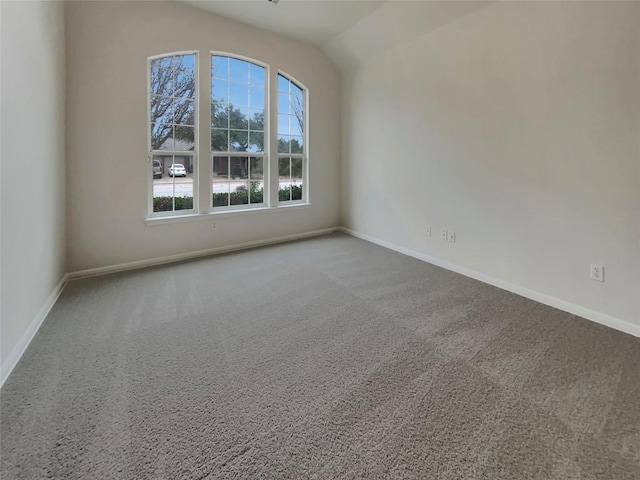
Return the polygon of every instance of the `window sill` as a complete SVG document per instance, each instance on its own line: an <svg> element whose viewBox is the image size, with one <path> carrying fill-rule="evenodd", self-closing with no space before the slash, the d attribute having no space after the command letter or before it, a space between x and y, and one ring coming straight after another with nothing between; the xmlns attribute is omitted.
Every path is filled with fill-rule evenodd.
<svg viewBox="0 0 640 480"><path fill-rule="evenodd" d="M311 203L296 203L288 205L280 205L273 207L266 207L239 209L232 209L220 211L214 211L202 214L193 213L181 215L162 216L154 217L148 217L145 221L146 226L152 226L179 223L190 222L213 220L221 218L227 218L255 214L260 214L285 211L290 210L302 210L310 207Z"/></svg>

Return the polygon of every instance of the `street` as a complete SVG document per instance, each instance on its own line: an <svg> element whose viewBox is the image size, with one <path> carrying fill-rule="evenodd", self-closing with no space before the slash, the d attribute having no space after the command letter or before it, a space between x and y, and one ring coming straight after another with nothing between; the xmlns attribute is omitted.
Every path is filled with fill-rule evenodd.
<svg viewBox="0 0 640 480"><path fill-rule="evenodd" d="M174 179L168 176L164 176L160 179L153 179L153 197L170 196L174 196L178 197L187 196L193 196L193 180L190 174L186 177L176 177L174 184ZM213 193L225 193L230 191L235 192L238 187L243 186L248 187L248 180L220 179L213 182ZM280 181L280 189L289 186L289 182Z"/></svg>

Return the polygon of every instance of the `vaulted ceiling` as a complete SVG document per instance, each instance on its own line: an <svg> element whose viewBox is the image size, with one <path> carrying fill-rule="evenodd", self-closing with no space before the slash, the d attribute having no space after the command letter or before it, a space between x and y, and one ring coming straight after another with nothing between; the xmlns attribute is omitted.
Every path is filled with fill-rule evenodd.
<svg viewBox="0 0 640 480"><path fill-rule="evenodd" d="M235 0L231 1L199 0L184 0L189 4L232 19L258 27L277 32L284 35L318 45L322 45L384 4L384 1L329 1L307 0L281 0L277 5L266 0Z"/></svg>
<svg viewBox="0 0 640 480"><path fill-rule="evenodd" d="M435 1L405 0L372 1L360 0L281 0L276 4L266 0L235 0L231 1L203 0L182 0L186 3L210 12L319 46L328 54L341 69L346 69L364 59L417 38L439 27L486 6L493 1L474 1L443 0Z"/></svg>

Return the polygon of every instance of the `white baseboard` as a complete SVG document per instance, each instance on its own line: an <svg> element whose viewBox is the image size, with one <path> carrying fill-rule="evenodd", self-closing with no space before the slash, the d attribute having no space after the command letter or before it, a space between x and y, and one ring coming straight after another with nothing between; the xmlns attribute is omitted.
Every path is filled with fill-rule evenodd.
<svg viewBox="0 0 640 480"><path fill-rule="evenodd" d="M24 353L66 285L68 281L72 280L181 261L183 260L263 246L328 234L336 231L340 231L350 235L472 278L547 305L629 334L640 337L640 326L618 318L577 305L551 296L500 280L455 264L366 235L344 227L336 227L232 245L193 252L162 257L67 273L63 276L0 368L0 387L2 386Z"/></svg>
<svg viewBox="0 0 640 480"><path fill-rule="evenodd" d="M624 320L542 293L517 285L487 275L410 249L405 248L353 230L345 227L339 227L339 231L426 262L480 281L522 296L538 302L581 317L589 320L640 338L640 326Z"/></svg>
<svg viewBox="0 0 640 480"><path fill-rule="evenodd" d="M34 318L20 338L18 342L13 348L5 361L3 361L0 370L0 386L1 388L26 350L62 292L68 280L68 275L64 274Z"/></svg>
<svg viewBox="0 0 640 480"><path fill-rule="evenodd" d="M242 250L312 237L328 234L337 231L339 227L332 227L318 230L254 241L191 252L124 263L114 265L83 270L68 273L68 280L73 280L142 268L177 262L189 259Z"/></svg>
<svg viewBox="0 0 640 480"><path fill-rule="evenodd" d="M241 250L285 242L327 234L337 231L338 227L324 229L232 245L192 252L102 267L67 273L62 278L17 343L7 358L0 367L0 388L2 386L22 356L59 297L68 281L146 267L176 262L188 259Z"/></svg>

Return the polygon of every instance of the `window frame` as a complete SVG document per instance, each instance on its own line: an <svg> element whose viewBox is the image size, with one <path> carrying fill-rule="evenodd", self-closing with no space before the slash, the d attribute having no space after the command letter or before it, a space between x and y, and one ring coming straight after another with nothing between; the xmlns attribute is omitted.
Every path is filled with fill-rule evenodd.
<svg viewBox="0 0 640 480"><path fill-rule="evenodd" d="M199 120L200 112L200 86L199 79L200 75L199 62L199 50L187 50L158 54L147 58L147 157L147 215L147 219L165 218L198 214L199 178L199 171L200 167L199 154L200 124ZM151 100L151 67L154 60L182 55L195 55L194 66L194 105L195 109L194 116L194 151L167 150L152 150L151 145L152 137ZM154 200L153 191L153 164L154 156L193 156L193 171L192 175L193 187L193 193L192 208L187 210L178 210L154 212L153 207ZM173 198L175 208L175 194Z"/></svg>
<svg viewBox="0 0 640 480"><path fill-rule="evenodd" d="M276 111L275 141L277 156L277 160L275 164L275 171L278 172L278 191L279 189L279 162L281 158L298 158L302 159L302 179L303 183L302 194L302 198L298 200L287 200L281 201L277 197L277 205L285 206L294 205L304 205L310 203L309 196L309 163L308 159L309 139L309 116L308 114L309 110L308 106L309 102L309 91L307 87L293 76L279 69L276 74L275 78ZM303 95L303 130L302 134L303 142L303 153L299 154L287 153L281 153L277 151L278 139L278 116L280 112L277 107L278 103L278 75L299 87Z"/></svg>
<svg viewBox="0 0 640 480"><path fill-rule="evenodd" d="M302 208L311 206L309 178L310 174L309 147L309 90L304 83L288 73L260 60L227 51L215 50L201 51L195 49L162 53L147 57L147 168L147 214L145 222L149 225L159 225L178 222L205 220L220 215L237 215L281 211L291 208ZM247 62L264 68L264 143L262 152L238 151L214 151L211 144L212 124L211 111L212 103L213 56L222 56ZM182 55L194 55L194 105L194 150L152 150L152 117L151 106L152 84L152 61ZM213 175L214 157L246 157L250 167L251 158L262 158L263 202L213 207ZM193 204L191 209L154 212L154 189L153 166L154 157L159 155L191 156L193 160L192 184ZM278 79L279 75L293 83L302 91L304 112L302 137L303 143L303 153L278 153ZM279 159L285 157L302 159L302 199L279 201ZM208 161L202 161L201 149L203 140L202 133L206 133L209 155ZM201 68L206 54L208 68ZM208 194L208 202L204 202L205 190ZM204 114L208 116L205 123L201 121ZM203 172L208 168L208 176Z"/></svg>
<svg viewBox="0 0 640 480"><path fill-rule="evenodd" d="M270 65L255 59L234 53L210 49L208 57L208 70L209 84L208 101L210 106L213 102L212 96L213 86L213 56L222 56L247 62L264 68L264 137L263 152L213 151L210 139L213 128L211 124L211 115L209 115L209 148L211 163L211 168L209 174L210 197L209 204L209 213L213 214L254 209L265 209L271 206L269 201L270 189L270 147L271 143L270 98L270 78L271 70ZM213 173L214 157L234 157L238 158L247 157L249 165L252 157L262 157L263 173L263 202L238 205L232 205L213 207ZM230 82L230 78L225 81Z"/></svg>

